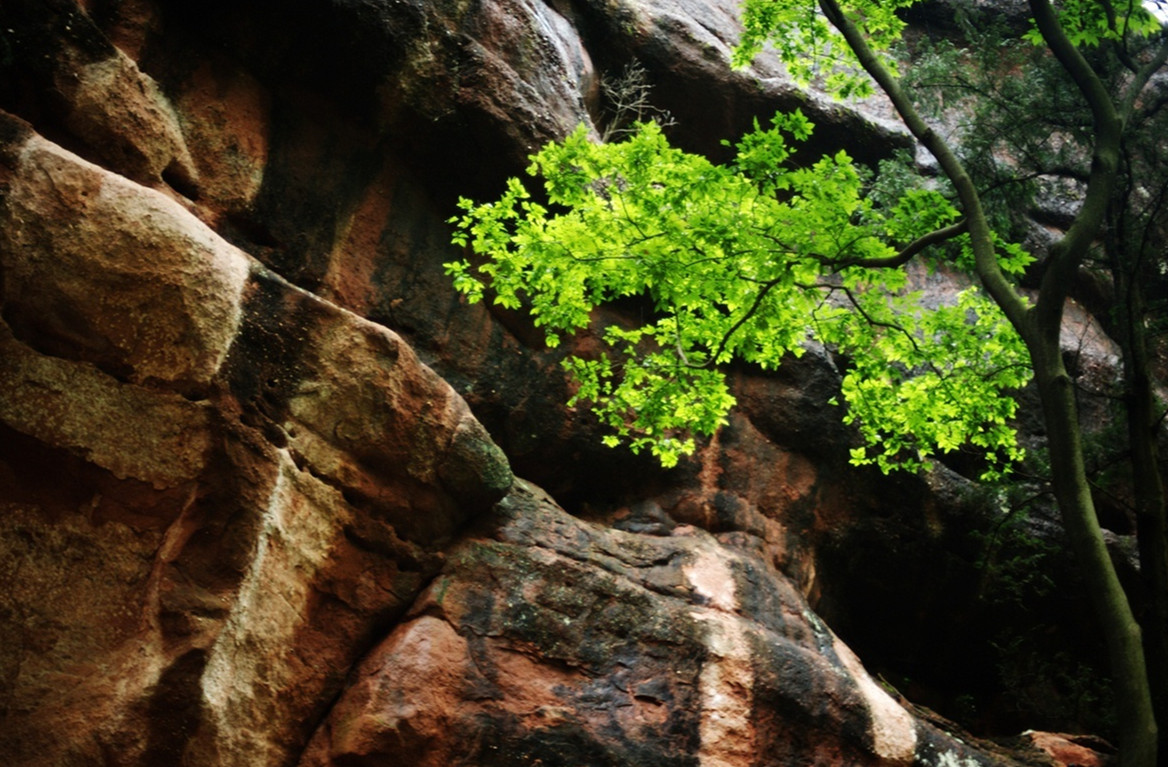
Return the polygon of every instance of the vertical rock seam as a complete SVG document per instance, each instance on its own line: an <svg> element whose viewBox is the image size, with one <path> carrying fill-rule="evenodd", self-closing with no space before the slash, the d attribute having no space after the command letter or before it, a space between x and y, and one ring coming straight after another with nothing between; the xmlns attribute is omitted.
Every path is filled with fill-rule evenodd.
<svg viewBox="0 0 1168 767"><path fill-rule="evenodd" d="M705 627L705 637L708 654L699 676L699 697L701 705L699 762L702 767L729 767L751 762L755 752L755 732L752 718L754 677L751 651L742 619L735 613L739 607L733 574L725 559L701 546L695 560L683 567L683 572L693 592L707 600L708 606L692 609L691 616Z"/></svg>

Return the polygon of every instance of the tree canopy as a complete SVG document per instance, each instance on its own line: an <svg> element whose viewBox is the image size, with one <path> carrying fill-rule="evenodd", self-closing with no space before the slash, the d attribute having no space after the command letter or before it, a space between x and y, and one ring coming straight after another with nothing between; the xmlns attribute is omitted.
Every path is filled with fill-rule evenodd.
<svg viewBox="0 0 1168 767"><path fill-rule="evenodd" d="M592 324L592 310L602 303L633 297L643 310L595 330L603 342L603 354L569 355L564 364L578 385L575 401L590 402L610 430L609 444L625 439L634 450L648 448L668 466L693 449L692 433L712 434L734 403L719 365L738 359L770 370L814 343L827 345L846 359L843 381L844 419L858 427L866 443L853 451L854 462L918 468L932 455L971 445L983 450L992 474L1020 455L1010 421L1017 405L1010 394L1030 378L1023 345L1000 311L973 284L948 304L927 305L902 266L932 243L962 235L956 209L938 192L921 186L891 189L841 151L803 167L790 162L794 145L810 136L813 126L800 112L776 115L768 127L757 126L737 143L734 162L722 165L672 147L655 122L642 123L624 142L604 144L591 141L585 127L534 154L529 172L543 183L535 194L513 178L500 200L481 205L464 199L456 239L487 259L483 262L459 261L447 265L457 288L478 301L487 282L498 304L529 311L551 345ZM1021 248L1002 247L1002 268L1017 275L1031 259Z"/></svg>

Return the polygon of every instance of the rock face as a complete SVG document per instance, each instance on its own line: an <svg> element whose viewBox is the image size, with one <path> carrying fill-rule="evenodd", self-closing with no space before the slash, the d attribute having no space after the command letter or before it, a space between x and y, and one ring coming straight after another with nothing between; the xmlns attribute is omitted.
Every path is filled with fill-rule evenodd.
<svg viewBox="0 0 1168 767"><path fill-rule="evenodd" d="M693 526L679 525L658 535L630 533L573 519L533 487L521 484L450 553L446 567L387 638L356 669L352 683L313 738L301 765L452 765L775 765L1003 764L916 720L867 674L851 651L817 618L791 584L770 567L753 539L731 534L725 542Z"/></svg>
<svg viewBox="0 0 1168 767"><path fill-rule="evenodd" d="M535 147L584 123L599 130L612 118L599 81L634 60L646 65L657 103L677 116L676 141L711 153L758 115L800 105L820 122L816 140L874 160L905 141L877 119L795 90L769 60L741 73L725 67L736 33L735 2L314 0L295 3L158 0L5 0L0 6L0 579L0 753L10 765L561 765L1000 764L1009 757L961 743L889 696L814 610L898 660L934 643L952 649L944 664L964 663L971 625L937 618L973 599L952 584L969 581L977 554L963 549L959 514L984 515L957 474L887 479L846 465L848 435L829 404L839 378L830 356L810 354L773 376L734 372L740 410L694 460L671 472L600 446L589 414L568 409L557 356L522 317L458 300L440 266L454 256L446 223L458 194L490 196Z"/></svg>
<svg viewBox="0 0 1168 767"><path fill-rule="evenodd" d="M0 748L10 764L282 764L293 758L356 659L438 571L445 548L466 520L490 507L512 484L509 465L458 396L395 334L288 284L221 238L171 198L83 160L5 116L4 201L0 217L4 323L0 328L3 436L2 514L4 715Z"/></svg>

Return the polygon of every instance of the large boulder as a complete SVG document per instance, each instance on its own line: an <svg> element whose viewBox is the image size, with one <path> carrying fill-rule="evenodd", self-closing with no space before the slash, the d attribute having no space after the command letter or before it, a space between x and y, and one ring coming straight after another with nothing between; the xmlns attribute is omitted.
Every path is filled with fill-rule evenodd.
<svg viewBox="0 0 1168 767"><path fill-rule="evenodd" d="M0 602L1 751L7 764L281 764L296 756L354 662L441 568L443 552L467 520L489 508L512 484L510 467L461 399L396 334L292 286L222 239L173 199L83 160L4 115L0 176L0 266L4 275L0 335L0 550L5 586Z"/></svg>
<svg viewBox="0 0 1168 767"><path fill-rule="evenodd" d="M916 717L866 673L856 656L818 619L792 585L767 562L757 539L737 533L720 538L684 524L652 534L626 532L572 518L535 487L520 483L491 516L482 518L474 533L451 550L445 569L393 631L364 659L299 763L304 767L358 767L404 763L426 767L455 764L617 767L663 765L979 765L1014 763L1003 753L981 751Z"/></svg>

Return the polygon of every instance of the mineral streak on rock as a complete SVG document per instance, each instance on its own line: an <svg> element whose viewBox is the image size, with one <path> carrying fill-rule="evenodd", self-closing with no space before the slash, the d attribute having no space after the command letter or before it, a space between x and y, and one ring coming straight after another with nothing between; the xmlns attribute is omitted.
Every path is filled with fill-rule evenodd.
<svg viewBox="0 0 1168 767"><path fill-rule="evenodd" d="M702 767L726 767L750 762L758 747L751 718L754 682L751 653L740 621L717 612L694 611L693 618L706 626L706 639L710 654L703 666L699 679L701 709L699 762Z"/></svg>
<svg viewBox="0 0 1168 767"><path fill-rule="evenodd" d="M289 284L228 243L170 197L97 166L6 118L0 225L3 309L0 367L3 468L0 480L6 589L2 595L4 708L0 747L8 764L118 763L283 764L296 757L359 654L411 601L442 564L441 552L468 519L490 507L512 484L506 460L457 395L394 333Z"/></svg>

